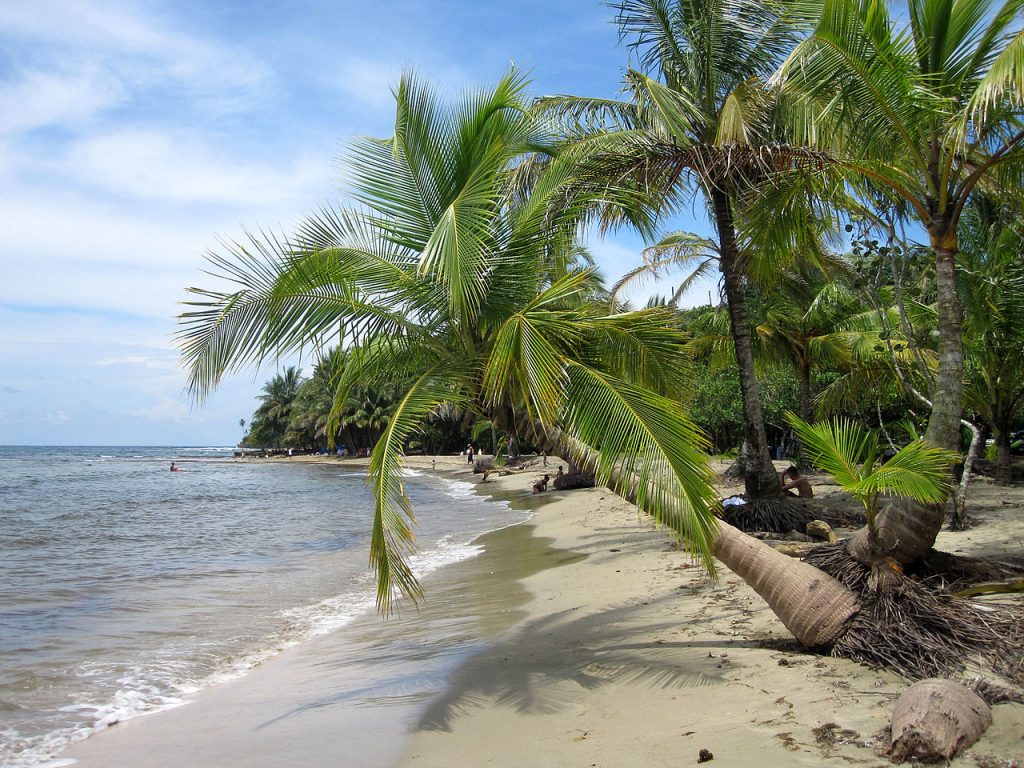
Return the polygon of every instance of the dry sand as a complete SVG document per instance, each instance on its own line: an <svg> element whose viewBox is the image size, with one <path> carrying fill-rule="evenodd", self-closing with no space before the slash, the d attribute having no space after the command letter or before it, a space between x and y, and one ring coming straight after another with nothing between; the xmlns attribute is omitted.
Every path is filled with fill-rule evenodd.
<svg viewBox="0 0 1024 768"><path fill-rule="evenodd" d="M697 764L701 749L713 754L713 765L742 767L889 765L878 753L893 703L906 684L894 676L845 661L812 655L799 648L757 595L725 568L713 583L673 545L667 533L638 518L635 508L603 488L544 494L544 503L521 535L500 537L466 574L475 582L441 595L450 612L462 600L494 600L496 623L479 631L482 650L463 660L447 683L446 691L406 725L414 734L398 764L404 768L592 766L677 766ZM329 636L315 654L283 655L241 681L203 693L189 706L128 723L72 748L67 755L85 765L322 766L363 765L333 726L329 708L289 701L291 688L327 701L335 683L325 671L332 650ZM979 483L970 510L982 523L966 533L940 535L940 548L966 555L1024 559L1024 492ZM953 762L952 766L1018 766L1024 762L1024 704L1000 704L993 708L994 724L977 745ZM300 716L288 719L285 744L264 724L267 703L252 692L269 686ZM506 496L526 493L535 479L558 464L553 457L546 469L538 465L520 474L492 479L480 489ZM463 456L409 459L415 468L441 471L471 479ZM812 478L818 497L837 493L820 478ZM383 728L388 713L367 719L366 728ZM248 720L236 708L248 699L255 700ZM273 461L318 461L317 456ZM723 496L738 489L722 486Z"/></svg>
<svg viewBox="0 0 1024 768"><path fill-rule="evenodd" d="M534 599L525 606L528 617L457 671L447 695L430 707L400 765L410 768L461 766L675 766L696 764L702 748L714 756L714 765L730 767L888 765L877 753L895 699L907 684L890 674L871 670L851 662L808 654L796 645L760 598L725 568L713 584L673 546L667 534L638 519L636 509L602 488L556 493L532 521L537 536L553 539L553 546L586 556L582 560L527 577L523 583ZM965 534L942 533L939 547L962 554L1024 558L1024 510L1001 489L979 482L971 511L984 521ZM979 744L954 761L953 766L1010 766L1013 759L1024 760L1024 705L1002 704L993 708L994 724ZM500 478L500 485L524 488L544 471L537 466L523 476ZM838 493L820 478L814 478L818 497ZM723 486L724 496L738 490Z"/></svg>

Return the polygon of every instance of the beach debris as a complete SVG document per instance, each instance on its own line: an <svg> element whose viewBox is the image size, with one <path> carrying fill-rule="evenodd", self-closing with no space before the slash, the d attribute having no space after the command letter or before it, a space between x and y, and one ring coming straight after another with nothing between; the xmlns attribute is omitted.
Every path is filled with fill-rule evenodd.
<svg viewBox="0 0 1024 768"><path fill-rule="evenodd" d="M1020 592L1024 592L1024 579L1017 579L1012 581L983 583L954 593L957 597L969 597L990 594L998 594Z"/></svg>
<svg viewBox="0 0 1024 768"><path fill-rule="evenodd" d="M555 490L569 490L583 488L590 488L595 486L594 474L580 471L572 470L569 472L555 477L553 481Z"/></svg>
<svg viewBox="0 0 1024 768"><path fill-rule="evenodd" d="M703 748L699 750L697 762L702 763L710 761L714 759L714 755L708 749Z"/></svg>
<svg viewBox="0 0 1024 768"><path fill-rule="evenodd" d="M831 655L856 661L871 667L888 669L912 680L946 676L960 672L968 660L974 660L1010 682L1020 685L1024 668L1024 614L1019 607L1008 604L981 605L937 589L918 572L912 576L887 567L871 568L858 561L849 551L849 542L816 545L804 558L805 562L818 568L839 581L863 600L862 609L852 616L843 633L831 646Z"/></svg>
<svg viewBox="0 0 1024 768"><path fill-rule="evenodd" d="M950 760L958 753L974 744L992 723L991 710L982 698L961 684L945 678L928 678L910 686L897 700L892 717L890 757L898 763L911 759L922 761L937 761Z"/></svg>
<svg viewBox="0 0 1024 768"><path fill-rule="evenodd" d="M815 540L833 543L839 540L832 528L827 522L820 520L813 520L807 524L805 531L807 536Z"/></svg>

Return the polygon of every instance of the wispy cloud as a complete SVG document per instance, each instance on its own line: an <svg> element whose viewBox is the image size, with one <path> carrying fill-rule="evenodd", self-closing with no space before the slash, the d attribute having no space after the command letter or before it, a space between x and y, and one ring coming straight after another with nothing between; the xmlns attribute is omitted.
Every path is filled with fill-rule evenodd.
<svg viewBox="0 0 1024 768"><path fill-rule="evenodd" d="M33 96L25 117L20 119L22 129L60 121L69 116L81 119L120 103L129 93L136 99L139 91L169 86L198 96L217 92L222 108L227 108L246 94L254 96L273 79L273 73L261 59L245 50L182 28L176 19L148 7L146 15L128 5L111 2L79 2L75 0L42 0L32 3L8 3L0 5L0 36L16 63L4 86L9 95L21 93ZM9 128L19 127L17 119L9 118Z"/></svg>
<svg viewBox="0 0 1024 768"><path fill-rule="evenodd" d="M313 154L304 154L291 158L267 158L257 162L226 156L222 148L209 145L208 138L194 134L161 132L153 130L121 130L89 138L73 145L60 163L67 173L84 185L135 200L168 200L191 204L211 202L238 205L263 205L288 201L310 196L313 190L321 191L329 174L327 158Z"/></svg>
<svg viewBox="0 0 1024 768"><path fill-rule="evenodd" d="M0 113L0 134L18 133L49 125L77 126L92 120L96 114L114 106L124 99L126 90L122 82L108 70L92 64L83 64L70 71L30 69L5 82L0 82L0 103L7 105Z"/></svg>

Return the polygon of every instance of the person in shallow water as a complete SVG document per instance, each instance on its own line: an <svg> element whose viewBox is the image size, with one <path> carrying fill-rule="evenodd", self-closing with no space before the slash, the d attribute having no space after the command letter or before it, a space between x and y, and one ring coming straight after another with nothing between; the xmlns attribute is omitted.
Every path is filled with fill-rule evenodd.
<svg viewBox="0 0 1024 768"><path fill-rule="evenodd" d="M183 471L181 468L176 466L175 462L171 462L170 471L173 472L178 472Z"/></svg>
<svg viewBox="0 0 1024 768"><path fill-rule="evenodd" d="M790 465L780 476L780 482L782 489L792 495L807 498L813 497L813 491L809 482L800 475L799 471L795 465ZM790 489L795 489L795 493Z"/></svg>
<svg viewBox="0 0 1024 768"><path fill-rule="evenodd" d="M545 474L542 479L537 480L533 485L533 494L538 494L546 491L547 486L550 479L550 475Z"/></svg>

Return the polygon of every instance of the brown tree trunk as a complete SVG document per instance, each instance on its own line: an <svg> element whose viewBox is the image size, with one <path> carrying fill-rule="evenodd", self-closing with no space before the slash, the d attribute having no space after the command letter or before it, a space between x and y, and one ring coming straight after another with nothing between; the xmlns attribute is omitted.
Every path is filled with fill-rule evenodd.
<svg viewBox="0 0 1024 768"><path fill-rule="evenodd" d="M995 480L998 485L1010 485L1012 481L1012 458L1009 429L1006 424L993 425L993 438L996 449L996 469Z"/></svg>
<svg viewBox="0 0 1024 768"><path fill-rule="evenodd" d="M811 423L812 417L811 394L811 365L805 356L798 363L797 390L799 416L806 423ZM806 468L810 465L802 442L797 437L797 454L799 466Z"/></svg>
<svg viewBox="0 0 1024 768"><path fill-rule="evenodd" d="M907 499L897 498L888 502L878 513L876 519L877 540L873 546L868 527L861 528L849 541L848 548L850 555L863 564L871 567L888 558L902 565L914 562L931 550L944 520L943 506L939 505L927 505Z"/></svg>
<svg viewBox="0 0 1024 768"><path fill-rule="evenodd" d="M812 565L789 557L726 523L718 521L718 535L713 546L714 555L755 590L798 641L807 648L830 647L844 632L849 622L860 610L860 602L854 593L838 581Z"/></svg>
<svg viewBox="0 0 1024 768"><path fill-rule="evenodd" d="M754 365L753 350L745 302L745 288L744 271L737 246L729 196L723 188L713 188L709 191L713 202L720 247L720 267L723 274L726 298L739 375L744 414L745 436L748 452L744 475L745 493L748 498L769 498L781 495L781 489L768 448Z"/></svg>
<svg viewBox="0 0 1024 768"><path fill-rule="evenodd" d="M805 359L801 359L798 364L797 391L799 415L804 422L810 423L812 419L811 396L811 368L809 362Z"/></svg>
<svg viewBox="0 0 1024 768"><path fill-rule="evenodd" d="M814 566L777 551L719 519L717 536L712 547L713 554L757 592L799 642L809 648L829 647L842 636L852 618L861 610L860 601L850 589ZM559 429L548 429L539 421L519 413L515 420L521 435L531 435L535 443L583 467L592 469L596 463L593 453ZM634 492L620 492L625 499L633 501ZM635 490L627 481L626 486Z"/></svg>
<svg viewBox="0 0 1024 768"><path fill-rule="evenodd" d="M935 253L935 267L936 303L938 319L938 367L932 399L932 408L925 439L934 446L959 451L963 393L963 354L961 332L961 310L957 293L955 260L957 251L955 229L952 233L932 234L931 240Z"/></svg>

